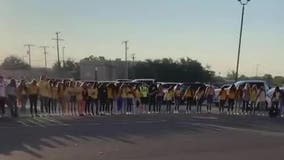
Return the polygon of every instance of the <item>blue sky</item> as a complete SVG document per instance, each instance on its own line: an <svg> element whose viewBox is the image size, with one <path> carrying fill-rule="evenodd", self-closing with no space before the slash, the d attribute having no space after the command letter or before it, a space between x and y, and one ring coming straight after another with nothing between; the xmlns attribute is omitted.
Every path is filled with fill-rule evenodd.
<svg viewBox="0 0 284 160"><path fill-rule="evenodd" d="M225 75L228 71L235 69L236 61L241 8L237 0L130 0L82 0L78 1L64 0L0 0L0 17L1 21L0 30L1 35L0 40L0 60L9 55L17 55L27 60L24 44L31 43L38 46L47 45L51 47L48 51L48 64L51 65L56 59L55 41L50 40L55 36L56 31L62 32L62 37L66 40L61 44L66 46L65 52L67 57L77 60L92 54L96 56L104 56L108 58L124 58L122 40L130 40L130 54L135 52L137 59L169 57L176 59L182 57L189 57L200 61L204 66L208 64L218 73ZM270 73L274 75L284 75L282 67L284 46L284 23L283 0L252 0L246 8L243 42L240 67L240 72L249 75L256 75L256 65L260 63L259 74ZM34 66L44 66L43 51L35 46L32 51L32 60Z"/></svg>

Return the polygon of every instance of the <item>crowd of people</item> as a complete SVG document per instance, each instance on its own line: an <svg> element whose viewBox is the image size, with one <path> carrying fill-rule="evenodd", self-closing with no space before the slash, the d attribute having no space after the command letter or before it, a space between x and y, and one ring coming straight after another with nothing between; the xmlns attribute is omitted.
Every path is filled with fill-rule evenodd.
<svg viewBox="0 0 284 160"><path fill-rule="evenodd" d="M23 80L18 82L14 79L10 79L8 83L0 75L0 107L1 117L5 116L7 105L12 117L19 117L20 109L24 114L29 107L31 117L50 115L73 116L90 116L120 114L135 114L172 113L177 114L181 111L180 106L185 106L185 114L191 114L192 106L196 108L195 112L200 113L204 111L211 113L214 102L214 97L218 98L219 113L238 114L265 114L268 110L266 102L266 92L263 87L251 86L248 84L243 87L236 87L233 85L228 89L223 87L220 92L216 95L214 88L211 84L206 87L200 87L196 89L190 86L183 88L179 85L171 86L167 88L155 83L150 84L142 83L105 83L49 79L44 75L38 81L33 79L30 83ZM273 108L281 110L282 114L284 111L284 95L277 86L271 99Z"/></svg>

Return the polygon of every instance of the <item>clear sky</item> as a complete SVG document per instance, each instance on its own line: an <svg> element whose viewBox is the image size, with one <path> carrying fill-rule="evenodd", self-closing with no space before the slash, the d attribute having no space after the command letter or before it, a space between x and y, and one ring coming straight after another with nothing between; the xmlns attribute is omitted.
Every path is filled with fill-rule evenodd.
<svg viewBox="0 0 284 160"><path fill-rule="evenodd" d="M124 53L121 41L130 40L130 54L135 53L138 60L153 58L170 57L176 59L182 57L188 57L200 61L205 67L208 63L217 73L221 72L224 76L229 70L235 70L240 23L241 7L237 0L0 0L0 45L1 62L7 55L17 55L28 60L24 44L31 43L37 46L46 45L50 46L48 56L49 66L56 61L55 41L50 40L55 37L56 30L62 32L61 36L65 41L61 43L66 47L65 52L66 56L78 60L89 55L102 56L109 58L123 58ZM242 53L241 54L240 73L250 75L256 75L256 65L260 63L259 74L270 73L274 75L284 75L283 63L284 57L284 19L284 0L252 0L246 8ZM35 46L32 50L32 56L33 66L44 66L43 51Z"/></svg>

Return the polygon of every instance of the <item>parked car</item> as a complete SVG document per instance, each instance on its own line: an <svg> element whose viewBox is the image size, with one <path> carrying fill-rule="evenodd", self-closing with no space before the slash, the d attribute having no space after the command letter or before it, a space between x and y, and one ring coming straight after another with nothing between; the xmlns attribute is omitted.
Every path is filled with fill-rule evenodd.
<svg viewBox="0 0 284 160"><path fill-rule="evenodd" d="M145 84L150 85L156 82L156 80L154 79L135 79L131 81L135 83L141 83L139 84L143 83L147 83Z"/></svg>

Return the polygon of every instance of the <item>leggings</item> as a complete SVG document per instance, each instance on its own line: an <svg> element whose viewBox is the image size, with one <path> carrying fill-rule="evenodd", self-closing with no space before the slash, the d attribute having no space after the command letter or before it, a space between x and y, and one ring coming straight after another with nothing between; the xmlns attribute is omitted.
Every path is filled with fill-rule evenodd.
<svg viewBox="0 0 284 160"><path fill-rule="evenodd" d="M169 99L166 103L166 108L167 112L171 112L171 107L172 101L170 100Z"/></svg>
<svg viewBox="0 0 284 160"><path fill-rule="evenodd" d="M0 97L0 106L1 114L4 115L5 113L5 108L6 98L4 97Z"/></svg>

